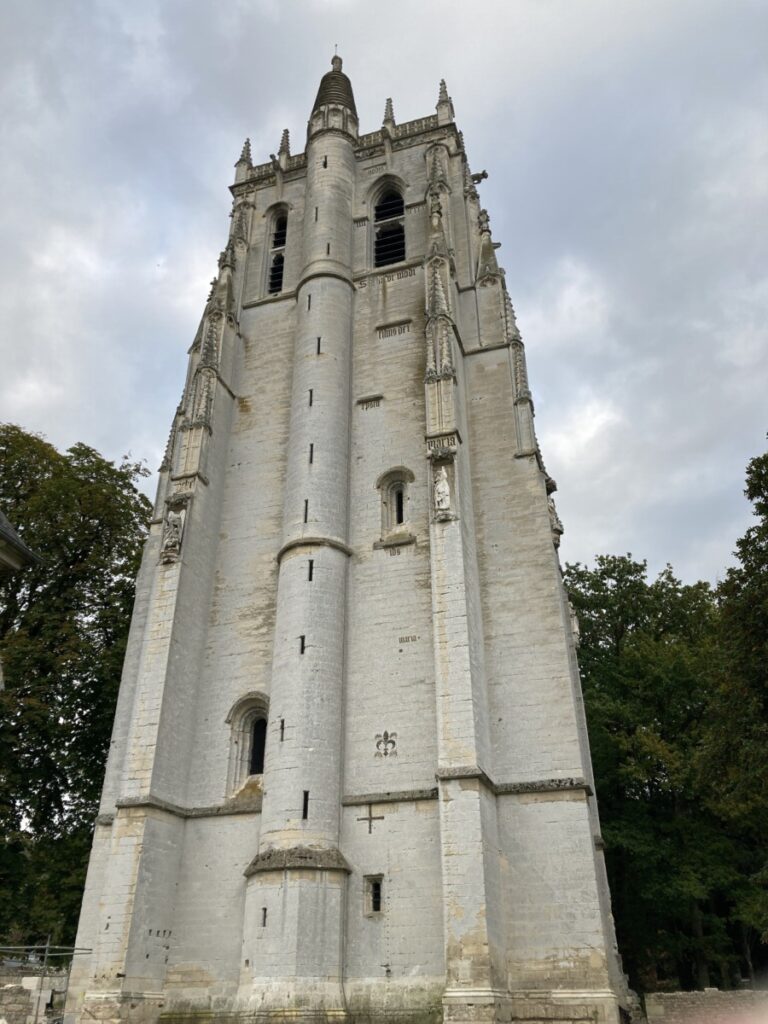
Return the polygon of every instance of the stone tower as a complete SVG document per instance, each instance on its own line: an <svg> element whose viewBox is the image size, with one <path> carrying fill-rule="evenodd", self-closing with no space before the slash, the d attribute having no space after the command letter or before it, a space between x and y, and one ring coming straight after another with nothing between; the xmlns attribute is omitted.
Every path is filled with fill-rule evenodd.
<svg viewBox="0 0 768 1024"><path fill-rule="evenodd" d="M381 129L360 136L352 86L336 56L312 107L304 152L292 156L287 130L270 161L253 165L248 141L236 166L231 228L189 358L187 379L162 463L155 516L143 561L77 943L93 952L75 962L68 1011L71 1021L319 1020L380 1021L618 1021L624 988L614 941L571 620L558 560L560 525L534 432L524 350L485 212L443 82L435 114L398 125L388 99Z"/></svg>

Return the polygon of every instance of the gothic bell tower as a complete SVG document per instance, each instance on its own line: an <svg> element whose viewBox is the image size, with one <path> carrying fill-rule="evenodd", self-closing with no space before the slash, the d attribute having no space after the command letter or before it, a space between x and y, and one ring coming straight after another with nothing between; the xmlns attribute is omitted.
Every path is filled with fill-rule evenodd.
<svg viewBox="0 0 768 1024"><path fill-rule="evenodd" d="M72 969L68 1021L207 1022L213 1019L376 1022L618 1022L626 991L615 946L571 620L556 551L562 532L535 433L524 348L477 186L443 81L434 114L399 125L388 99L381 128L361 136L351 82L335 56L310 111L305 150L292 155L288 130L270 161L254 165L248 141L235 167L231 228L189 357L187 377L162 464L154 520L145 549L77 941L93 951Z"/></svg>

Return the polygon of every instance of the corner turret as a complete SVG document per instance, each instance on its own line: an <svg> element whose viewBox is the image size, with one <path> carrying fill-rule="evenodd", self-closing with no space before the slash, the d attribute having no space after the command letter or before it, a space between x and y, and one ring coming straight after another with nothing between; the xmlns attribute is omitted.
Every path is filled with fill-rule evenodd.
<svg viewBox="0 0 768 1024"><path fill-rule="evenodd" d="M352 86L348 76L342 72L342 58L337 55L331 60L332 70L322 77L308 126L308 139L324 130L335 130L344 132L356 139L358 134L358 119Z"/></svg>

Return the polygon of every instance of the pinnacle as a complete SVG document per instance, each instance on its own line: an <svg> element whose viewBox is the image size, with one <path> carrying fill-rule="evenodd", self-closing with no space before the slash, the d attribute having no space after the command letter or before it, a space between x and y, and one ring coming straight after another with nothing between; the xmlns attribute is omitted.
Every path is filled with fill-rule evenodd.
<svg viewBox="0 0 768 1024"><path fill-rule="evenodd" d="M430 317L436 317L442 315L447 316L449 315L447 303L439 267L435 266L433 272L430 307L429 314Z"/></svg>
<svg viewBox="0 0 768 1024"><path fill-rule="evenodd" d="M280 154L290 155L290 146L289 131L286 127L282 133L280 144L278 152Z"/></svg>
<svg viewBox="0 0 768 1024"><path fill-rule="evenodd" d="M393 110L393 103L391 98L387 98L385 104L385 110L383 120L383 124L389 123L394 124L395 120Z"/></svg>
<svg viewBox="0 0 768 1024"><path fill-rule="evenodd" d="M446 103L450 102L449 98L445 79L441 79L440 81L438 102L439 104Z"/></svg>
<svg viewBox="0 0 768 1024"><path fill-rule="evenodd" d="M242 148L242 151L238 162L245 162L251 166L252 161L250 139L246 138Z"/></svg>

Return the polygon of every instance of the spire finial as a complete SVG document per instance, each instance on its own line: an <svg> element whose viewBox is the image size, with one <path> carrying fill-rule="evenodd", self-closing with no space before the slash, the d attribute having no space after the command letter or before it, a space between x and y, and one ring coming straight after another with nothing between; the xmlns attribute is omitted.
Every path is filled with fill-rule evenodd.
<svg viewBox="0 0 768 1024"><path fill-rule="evenodd" d="M440 83L438 101L436 108L438 119L438 124L442 125L450 123L454 120L454 111L452 102L448 93L445 80L441 78Z"/></svg>
<svg viewBox="0 0 768 1024"><path fill-rule="evenodd" d="M393 103L391 98L387 98L385 102L385 108L383 120L383 125L390 125L394 126L395 122L393 110Z"/></svg>
<svg viewBox="0 0 768 1024"><path fill-rule="evenodd" d="M343 64L342 59L336 52L333 57L331 62L332 70L336 72L341 72Z"/></svg>
<svg viewBox="0 0 768 1024"><path fill-rule="evenodd" d="M289 131L286 127L282 133L280 144L278 152L280 154L290 155L290 144Z"/></svg>
<svg viewBox="0 0 768 1024"><path fill-rule="evenodd" d="M250 139L246 138L242 148L241 154L238 162L244 162L250 165L252 162Z"/></svg>

